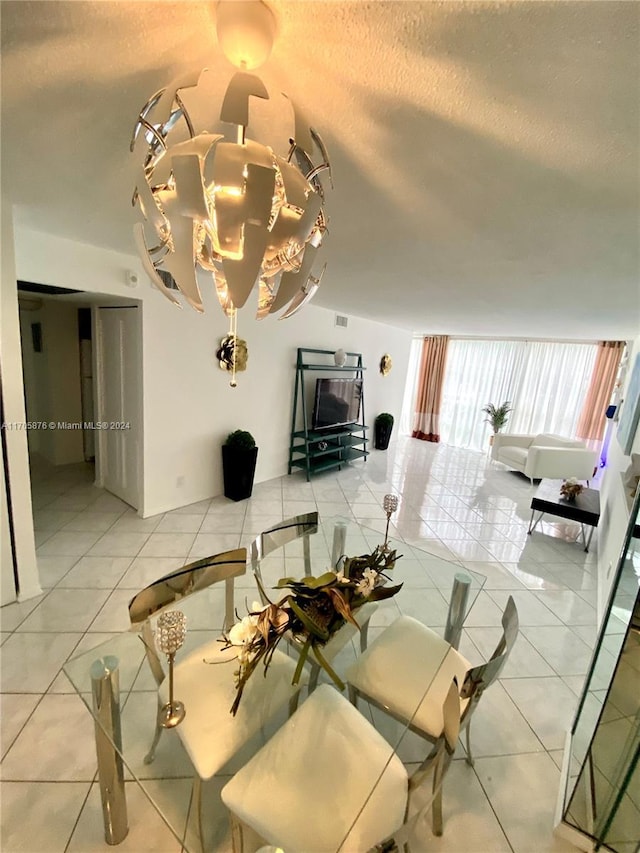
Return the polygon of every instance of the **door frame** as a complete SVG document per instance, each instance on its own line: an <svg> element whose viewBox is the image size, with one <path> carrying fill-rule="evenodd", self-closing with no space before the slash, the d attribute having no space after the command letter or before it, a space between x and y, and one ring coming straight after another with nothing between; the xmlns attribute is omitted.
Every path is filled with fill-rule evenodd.
<svg viewBox="0 0 640 853"><path fill-rule="evenodd" d="M136 328L137 340L135 369L137 376L139 392L137 396L136 413L138 428L138 449L136 471L137 512L140 517L144 517L144 448L145 433L143 418L144 410L143 338L142 334L143 322L143 309L144 303L140 300L132 300L127 305L92 305L92 334L93 342L94 408L96 421L104 421L104 388L101 364L104 347L104 340L99 311L104 310L128 308L136 308ZM98 429L95 444L96 455L95 460L95 485L104 488L104 473L105 435Z"/></svg>

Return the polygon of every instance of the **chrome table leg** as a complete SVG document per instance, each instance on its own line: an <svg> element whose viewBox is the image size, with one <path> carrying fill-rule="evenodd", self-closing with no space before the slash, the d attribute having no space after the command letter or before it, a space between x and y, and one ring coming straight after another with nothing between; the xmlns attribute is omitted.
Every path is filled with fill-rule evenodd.
<svg viewBox="0 0 640 853"><path fill-rule="evenodd" d="M118 660L115 656L107 656L92 663L91 672L96 751L106 842L111 845L120 844L128 834L127 811L122 756L122 741L119 696L119 683Z"/></svg>

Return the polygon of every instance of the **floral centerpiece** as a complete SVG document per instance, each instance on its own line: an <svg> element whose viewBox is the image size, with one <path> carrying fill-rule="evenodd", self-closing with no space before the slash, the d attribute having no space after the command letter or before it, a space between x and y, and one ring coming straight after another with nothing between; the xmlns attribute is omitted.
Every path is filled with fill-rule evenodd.
<svg viewBox="0 0 640 853"><path fill-rule="evenodd" d="M584 487L576 478L572 477L564 480L560 488L560 496L568 501L574 501L577 496L583 491Z"/></svg>
<svg viewBox="0 0 640 853"><path fill-rule="evenodd" d="M401 589L402 584L391 586L385 585L389 578L386 573L392 569L399 558L394 550L384 551L378 546L372 554L345 559L339 571L328 571L318 577L306 576L299 580L289 577L281 579L276 588L291 591L276 603L271 602L261 587L261 592L266 605L254 602L249 613L232 627L222 638L223 648L238 647L238 669L234 672L237 693L230 712L236 714L246 683L261 662L266 673L276 647L286 632L299 647L299 658L292 683L298 684L306 660L311 653L340 689L344 690L344 684L323 655L322 648L340 628L349 622L358 628L357 611L364 603L391 598Z"/></svg>

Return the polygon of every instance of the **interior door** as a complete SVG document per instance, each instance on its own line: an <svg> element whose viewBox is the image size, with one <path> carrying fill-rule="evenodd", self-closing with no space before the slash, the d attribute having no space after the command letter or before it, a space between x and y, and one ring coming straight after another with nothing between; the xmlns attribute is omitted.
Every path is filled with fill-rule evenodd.
<svg viewBox="0 0 640 853"><path fill-rule="evenodd" d="M140 334L138 308L133 306L113 308L100 307L97 312L97 351L96 366L98 379L97 398L97 420L94 425L99 449L99 480L103 487L137 509L139 505L140 435L139 413L141 406Z"/></svg>

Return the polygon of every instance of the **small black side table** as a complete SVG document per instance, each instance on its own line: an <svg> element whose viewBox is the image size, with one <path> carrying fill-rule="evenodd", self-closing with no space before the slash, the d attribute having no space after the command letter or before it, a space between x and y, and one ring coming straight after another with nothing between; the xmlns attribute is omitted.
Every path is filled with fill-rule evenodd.
<svg viewBox="0 0 640 853"><path fill-rule="evenodd" d="M528 533L532 534L545 513L547 514L577 522L581 525L582 537L585 552L588 552L593 533L599 522L600 514L600 504L599 491L591 488L585 488L572 502L560 497L560 490L563 480L542 480L531 502L532 513ZM585 526L592 527L587 538ZM536 510L540 514L534 521Z"/></svg>

